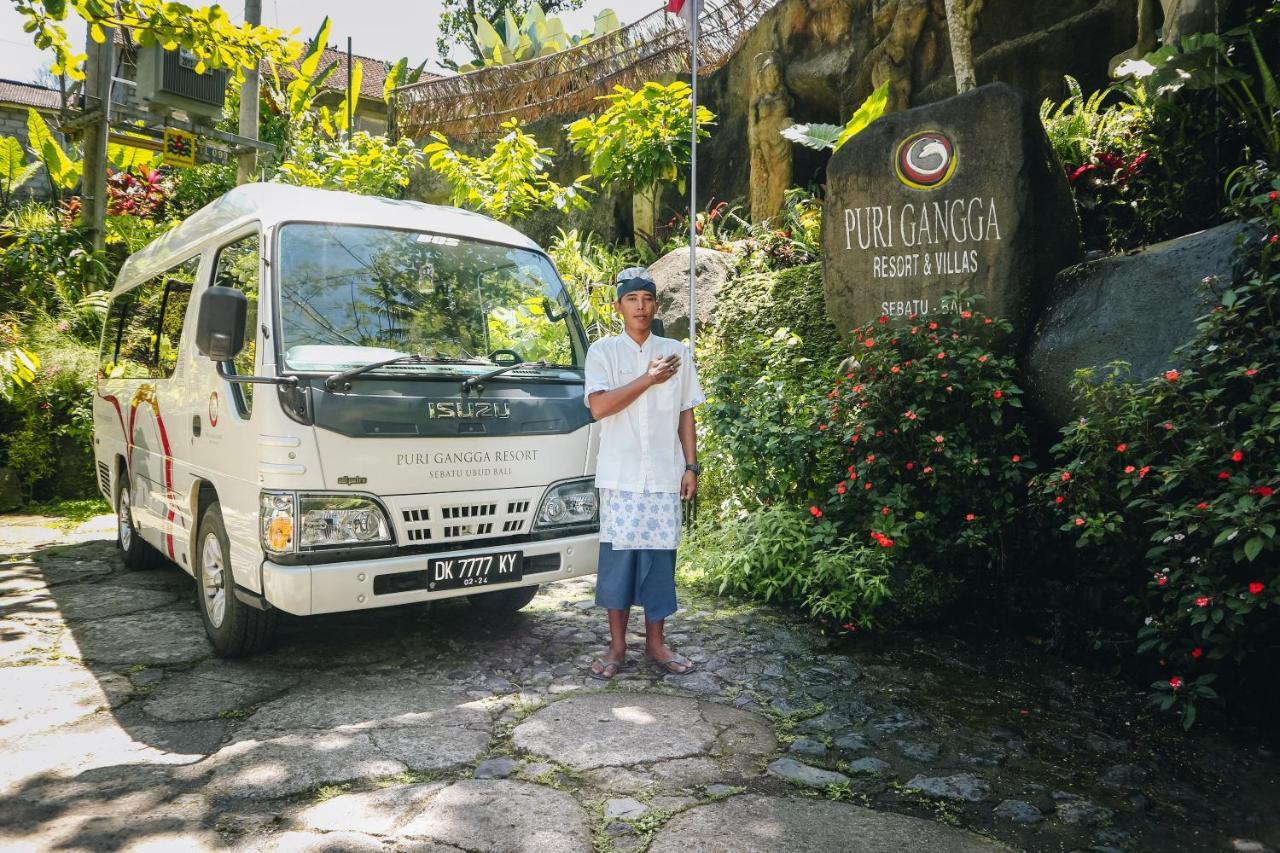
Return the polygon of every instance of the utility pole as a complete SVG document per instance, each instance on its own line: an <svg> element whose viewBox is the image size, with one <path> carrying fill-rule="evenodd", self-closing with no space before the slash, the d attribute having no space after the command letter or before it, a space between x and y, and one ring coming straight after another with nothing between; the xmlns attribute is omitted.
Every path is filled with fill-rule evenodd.
<svg viewBox="0 0 1280 853"><path fill-rule="evenodd" d="M246 69L245 78L241 86L240 99L239 136L255 140L259 138L259 130L260 68L255 65ZM254 179L256 171L256 151L251 150L238 155L236 184L244 184ZM261 0L245 0L244 18L246 23L256 25L261 23Z"/></svg>
<svg viewBox="0 0 1280 853"><path fill-rule="evenodd" d="M100 45L86 32L85 95L84 113L96 112L94 120L85 126L83 169L81 179L81 204L80 225L88 230L95 250L102 250L105 246L105 222L107 202L106 180L110 106L114 59L114 29L103 26L102 30L105 37Z"/></svg>

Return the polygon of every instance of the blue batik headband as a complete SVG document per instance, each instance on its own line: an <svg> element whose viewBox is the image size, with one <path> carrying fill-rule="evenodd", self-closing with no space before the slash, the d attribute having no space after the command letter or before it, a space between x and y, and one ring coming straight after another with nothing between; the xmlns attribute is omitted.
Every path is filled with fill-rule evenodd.
<svg viewBox="0 0 1280 853"><path fill-rule="evenodd" d="M645 267L630 267L619 272L616 279L617 285L616 299L620 301L627 293L638 291L648 292L656 298L656 282Z"/></svg>

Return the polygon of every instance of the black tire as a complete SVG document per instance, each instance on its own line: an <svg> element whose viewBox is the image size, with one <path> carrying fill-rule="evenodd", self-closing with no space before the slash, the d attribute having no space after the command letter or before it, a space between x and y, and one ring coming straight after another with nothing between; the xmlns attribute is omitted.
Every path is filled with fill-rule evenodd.
<svg viewBox="0 0 1280 853"><path fill-rule="evenodd" d="M468 601L482 614L487 617L497 617L510 615L515 613L530 603L536 595L539 588L537 584L515 588L474 594L467 596Z"/></svg>
<svg viewBox="0 0 1280 853"><path fill-rule="evenodd" d="M153 569L162 563L162 554L142 539L133 520L131 492L127 474L122 471L116 486L115 504L117 521L117 545L122 553L123 563L126 568L134 571Z"/></svg>
<svg viewBox="0 0 1280 853"><path fill-rule="evenodd" d="M196 585L196 601L206 632L218 655L227 659L253 654L266 648L272 640L277 622L275 611L263 611L242 602L236 596L230 554L229 541L221 515L219 505L216 501L207 507L201 517L197 537L193 569Z"/></svg>

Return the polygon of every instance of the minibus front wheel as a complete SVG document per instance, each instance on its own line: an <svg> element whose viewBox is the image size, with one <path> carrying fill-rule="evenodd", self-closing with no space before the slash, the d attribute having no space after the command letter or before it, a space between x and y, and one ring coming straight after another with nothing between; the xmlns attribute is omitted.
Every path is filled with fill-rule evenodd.
<svg viewBox="0 0 1280 853"><path fill-rule="evenodd" d="M236 594L229 541L220 511L220 505L215 501L207 507L201 517L196 547L195 574L197 603L206 632L218 655L227 658L246 656L266 648L272 639L276 625L276 612L259 610L241 601Z"/></svg>
<svg viewBox="0 0 1280 853"><path fill-rule="evenodd" d="M162 559L161 553L144 541L137 528L133 518L131 492L128 475L122 472L117 484L115 505L117 520L117 544L121 551L125 568L133 570L144 570L157 567Z"/></svg>

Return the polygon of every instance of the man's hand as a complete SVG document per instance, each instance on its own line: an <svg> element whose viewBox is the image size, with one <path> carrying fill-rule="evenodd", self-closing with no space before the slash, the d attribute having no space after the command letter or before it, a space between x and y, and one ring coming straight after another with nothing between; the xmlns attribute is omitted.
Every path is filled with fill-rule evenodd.
<svg viewBox="0 0 1280 853"><path fill-rule="evenodd" d="M653 385L663 383L675 375L680 366L680 355L671 355L665 357L653 359L650 363L647 371Z"/></svg>
<svg viewBox="0 0 1280 853"><path fill-rule="evenodd" d="M689 501L693 500L697 490L697 475L692 471L685 471L682 478L680 488L680 496L682 500Z"/></svg>

